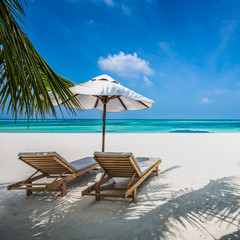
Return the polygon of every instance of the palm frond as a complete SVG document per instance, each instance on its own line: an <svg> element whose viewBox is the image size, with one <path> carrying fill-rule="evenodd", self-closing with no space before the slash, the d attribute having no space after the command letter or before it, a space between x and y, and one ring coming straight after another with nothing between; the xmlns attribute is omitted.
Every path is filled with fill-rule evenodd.
<svg viewBox="0 0 240 240"><path fill-rule="evenodd" d="M14 18L13 15L23 23L25 16L22 3L20 0L0 0L0 106L2 110L7 109L7 111L12 113L13 116L23 115L29 118L38 115L39 113L42 118L47 114L51 114L56 117L56 112L48 93L50 90L55 97L57 102L61 101L66 108L69 108L68 113L75 113L73 106L76 108L81 108L80 104L74 97L69 88L74 85L69 81L57 75L49 66L39 54Z"/></svg>

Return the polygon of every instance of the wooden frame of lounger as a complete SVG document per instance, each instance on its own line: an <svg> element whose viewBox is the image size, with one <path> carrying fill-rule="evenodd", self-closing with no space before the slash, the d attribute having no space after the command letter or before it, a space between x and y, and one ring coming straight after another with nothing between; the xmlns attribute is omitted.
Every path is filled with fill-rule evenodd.
<svg viewBox="0 0 240 240"><path fill-rule="evenodd" d="M19 154L19 159L26 163L37 170L37 171L28 178L26 180L15 183L8 186L7 187L8 190L13 190L17 189L26 190L26 195L29 196L35 191L40 192L57 191L61 191L61 196L65 196L67 192L67 182L84 174L98 167L97 163L93 165L82 170L78 171L68 162L55 152L45 154L41 153L28 154L22 153ZM50 178L54 178L53 182L47 183L32 183L45 177ZM40 171L41 174L36 176Z"/></svg>
<svg viewBox="0 0 240 240"><path fill-rule="evenodd" d="M146 173L142 174L140 170L136 161L135 160L132 154L128 156L120 156L122 155L116 156L118 155L112 157L107 155L103 157L95 156L93 157L100 167L104 170L104 174L100 180L95 184L89 187L82 192L83 197L85 195L96 196L96 201L100 200L100 197L120 197L125 199L129 197L132 198L132 202L135 203L137 199L137 187L154 171L156 171L156 176L158 176L159 164L163 161L159 158L154 165L150 167ZM125 188L119 188L101 187L101 185L108 181L113 177L130 178L130 180ZM121 194L102 193L100 192L106 190L120 191L124 193ZM133 179L137 179L136 183Z"/></svg>

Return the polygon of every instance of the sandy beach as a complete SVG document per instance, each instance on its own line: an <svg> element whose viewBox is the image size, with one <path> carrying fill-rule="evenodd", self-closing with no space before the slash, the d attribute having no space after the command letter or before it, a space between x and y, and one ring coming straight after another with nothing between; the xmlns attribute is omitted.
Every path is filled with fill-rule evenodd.
<svg viewBox="0 0 240 240"><path fill-rule="evenodd" d="M36 193L26 198L25 191L7 190L7 185L26 178L35 171L17 159L18 152L51 151L56 151L69 161L73 161L88 156L92 156L93 152L101 150L101 134L46 134L0 133L1 144L0 187L1 194L0 203L0 233L1 239L137 239L160 239L169 240L182 239L186 240L207 239L240 239L240 134L236 133L194 134L158 134L107 134L106 141L106 151L131 152L136 156L160 157L162 161L158 178L153 174L138 188L137 203L133 205L130 200L106 198L100 201L96 202L94 197L81 196L81 192L96 175L96 171L92 171L69 183L67 195L59 198L58 193Z"/></svg>

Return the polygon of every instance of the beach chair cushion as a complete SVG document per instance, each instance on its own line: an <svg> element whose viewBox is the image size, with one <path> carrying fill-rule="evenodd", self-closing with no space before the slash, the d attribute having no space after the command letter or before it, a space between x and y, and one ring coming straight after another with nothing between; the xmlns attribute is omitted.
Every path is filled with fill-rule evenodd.
<svg viewBox="0 0 240 240"><path fill-rule="evenodd" d="M136 161L138 165L139 169L140 168L143 175L159 160L159 158L155 158L141 157L136 157Z"/></svg>
<svg viewBox="0 0 240 240"><path fill-rule="evenodd" d="M91 167L91 166L96 164L95 159L94 161L93 157L86 157L84 158L70 162L71 166L72 166L79 171L85 169L89 167Z"/></svg>

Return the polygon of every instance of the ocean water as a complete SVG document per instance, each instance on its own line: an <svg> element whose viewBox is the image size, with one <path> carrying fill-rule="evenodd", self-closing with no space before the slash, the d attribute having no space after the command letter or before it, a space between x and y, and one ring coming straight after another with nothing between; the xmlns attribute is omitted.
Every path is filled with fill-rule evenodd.
<svg viewBox="0 0 240 240"><path fill-rule="evenodd" d="M135 120L125 119L127 120L116 120L108 119L106 122L106 132L111 133L240 133L240 120L155 120L157 119L145 120L141 119ZM17 133L98 133L102 132L102 120L90 119L82 119L78 120L76 119L42 120L29 120L29 124L27 120L10 120L0 119L0 132Z"/></svg>

